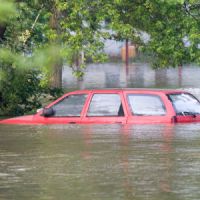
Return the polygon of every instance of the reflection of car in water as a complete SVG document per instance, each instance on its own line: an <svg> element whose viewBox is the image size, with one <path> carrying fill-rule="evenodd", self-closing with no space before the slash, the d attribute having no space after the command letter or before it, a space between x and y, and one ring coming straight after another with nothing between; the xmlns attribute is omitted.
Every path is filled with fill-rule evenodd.
<svg viewBox="0 0 200 200"><path fill-rule="evenodd" d="M68 93L46 107L34 115L23 116L7 119L0 121L1 124L73 124L80 123L78 124L101 123L99 124L108 123L119 123L123 124L146 123L165 123L188 122L200 122L200 103L192 94L178 90L167 90L145 89L108 89L104 90L82 90Z"/></svg>

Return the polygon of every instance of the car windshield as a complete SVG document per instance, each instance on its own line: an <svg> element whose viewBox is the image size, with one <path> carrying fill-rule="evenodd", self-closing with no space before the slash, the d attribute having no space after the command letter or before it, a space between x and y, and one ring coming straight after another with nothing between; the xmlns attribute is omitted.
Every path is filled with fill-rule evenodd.
<svg viewBox="0 0 200 200"><path fill-rule="evenodd" d="M177 115L187 115L200 114L200 103L193 95L186 93L182 93L178 94L172 94L168 95L172 103Z"/></svg>

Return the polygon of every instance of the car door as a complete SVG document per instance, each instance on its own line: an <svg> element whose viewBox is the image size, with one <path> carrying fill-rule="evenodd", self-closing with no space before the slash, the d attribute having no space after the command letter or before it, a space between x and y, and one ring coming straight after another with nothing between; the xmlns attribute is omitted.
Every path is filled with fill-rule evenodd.
<svg viewBox="0 0 200 200"><path fill-rule="evenodd" d="M86 108L84 116L82 120L83 123L96 123L100 124L117 123L122 124L126 123L126 121L127 113L125 109L125 105L122 93L121 91L108 91L104 90L106 91L93 91L91 95L87 105Z"/></svg>
<svg viewBox="0 0 200 200"><path fill-rule="evenodd" d="M83 108L85 104L88 95L87 93L75 94L70 94L65 96L49 106L47 107L53 109L53 115L48 117L45 117L40 114L38 118L37 117L38 122L42 123L43 124L65 124L69 123L73 124L77 123L81 123L81 119Z"/></svg>
<svg viewBox="0 0 200 200"><path fill-rule="evenodd" d="M172 120L172 113L169 112L168 106L166 103L167 99L165 95L161 93L157 92L139 91L141 92L135 91L126 91L124 93L128 110L128 118L127 123L131 124L134 123L170 123Z"/></svg>

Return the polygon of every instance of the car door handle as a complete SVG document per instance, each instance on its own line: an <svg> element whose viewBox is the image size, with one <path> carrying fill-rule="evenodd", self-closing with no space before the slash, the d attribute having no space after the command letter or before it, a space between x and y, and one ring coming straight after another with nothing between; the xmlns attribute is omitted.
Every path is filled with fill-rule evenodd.
<svg viewBox="0 0 200 200"><path fill-rule="evenodd" d="M69 124L76 124L76 122L69 122Z"/></svg>

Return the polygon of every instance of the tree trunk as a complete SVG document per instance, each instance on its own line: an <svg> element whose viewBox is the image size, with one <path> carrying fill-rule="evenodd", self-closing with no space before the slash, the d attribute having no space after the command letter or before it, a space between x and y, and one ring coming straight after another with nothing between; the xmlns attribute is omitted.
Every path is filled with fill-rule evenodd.
<svg viewBox="0 0 200 200"><path fill-rule="evenodd" d="M53 66L52 72L51 73L50 84L49 84L51 88L62 88L62 73L63 65L62 60L59 56L58 53L59 52L55 52L55 56L58 55L58 59L56 61ZM52 41L53 44L59 44L60 27L59 24L59 16L60 14L56 7L55 5L52 10L52 16L50 20L50 27L57 32L57 37L55 41ZM57 47L56 49L55 47L56 51L57 51Z"/></svg>
<svg viewBox="0 0 200 200"><path fill-rule="evenodd" d="M0 28L0 40L4 40L4 34L6 30L6 26L1 25Z"/></svg>
<svg viewBox="0 0 200 200"><path fill-rule="evenodd" d="M52 70L50 81L50 87L53 88L62 88L62 71L63 67L61 66L63 66L61 61L56 63L55 63Z"/></svg>

